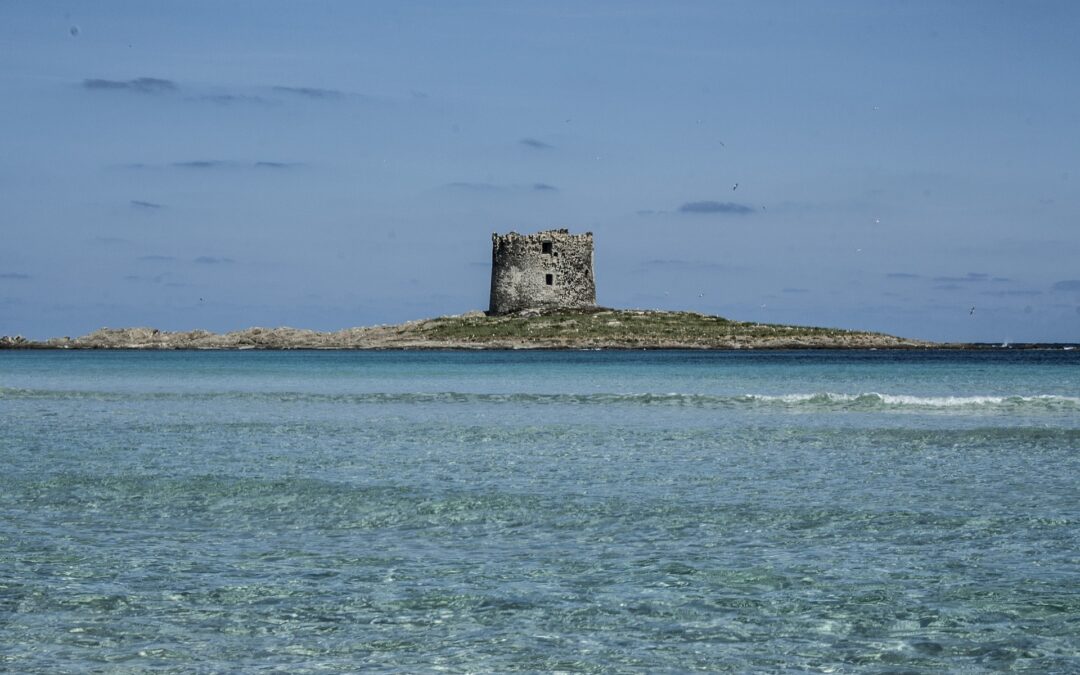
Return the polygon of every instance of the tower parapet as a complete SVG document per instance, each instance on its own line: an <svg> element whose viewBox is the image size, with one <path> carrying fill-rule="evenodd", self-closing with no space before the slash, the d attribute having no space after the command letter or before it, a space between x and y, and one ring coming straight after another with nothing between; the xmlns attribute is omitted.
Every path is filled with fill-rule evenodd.
<svg viewBox="0 0 1080 675"><path fill-rule="evenodd" d="M596 296L593 263L593 236L591 232L572 236L567 229L553 229L525 235L513 232L503 235L492 233L492 269L489 314L504 314L527 309L580 308L596 306Z"/></svg>

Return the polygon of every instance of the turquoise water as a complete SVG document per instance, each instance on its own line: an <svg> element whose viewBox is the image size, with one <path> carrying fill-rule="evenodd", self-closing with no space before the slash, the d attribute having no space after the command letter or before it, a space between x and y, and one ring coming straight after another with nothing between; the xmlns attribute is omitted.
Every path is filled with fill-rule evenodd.
<svg viewBox="0 0 1080 675"><path fill-rule="evenodd" d="M1080 352L849 352L731 353L637 352L0 352L0 669L16 672L681 672L691 670L746 672L1078 672L1080 664Z"/></svg>

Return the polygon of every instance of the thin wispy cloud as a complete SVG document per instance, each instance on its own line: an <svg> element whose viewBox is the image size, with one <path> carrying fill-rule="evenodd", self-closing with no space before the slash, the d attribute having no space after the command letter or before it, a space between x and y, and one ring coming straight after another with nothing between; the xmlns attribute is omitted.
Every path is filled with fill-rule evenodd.
<svg viewBox="0 0 1080 675"><path fill-rule="evenodd" d="M810 293L809 289L803 288L792 288L783 288L780 292L787 294L801 294Z"/></svg>
<svg viewBox="0 0 1080 675"><path fill-rule="evenodd" d="M210 265L227 264L235 263L235 260L227 257L207 256L200 256L194 259L194 262L198 264Z"/></svg>
<svg viewBox="0 0 1080 675"><path fill-rule="evenodd" d="M31 278L29 274L19 273L8 272L4 273L0 273L0 279L9 280L27 280Z"/></svg>
<svg viewBox="0 0 1080 675"><path fill-rule="evenodd" d="M166 278L164 274L161 274L153 276L131 275L127 275L123 277L124 280L130 282L159 284L164 282Z"/></svg>
<svg viewBox="0 0 1080 675"><path fill-rule="evenodd" d="M682 204L678 209L679 213L698 214L720 214L743 215L752 213L756 210L747 205L733 202L703 201L695 201Z"/></svg>
<svg viewBox="0 0 1080 675"><path fill-rule="evenodd" d="M499 184L477 181L454 181L443 185L443 187L454 190L478 192L497 193L519 192L523 191L544 192L556 192L560 189L556 186L546 183L539 182L527 185L523 184Z"/></svg>
<svg viewBox="0 0 1080 675"><path fill-rule="evenodd" d="M297 162L264 161L258 161L253 165L257 168L280 169L289 169L299 167L304 164Z"/></svg>
<svg viewBox="0 0 1080 675"><path fill-rule="evenodd" d="M1032 297L1041 295L1044 293L1039 290L1000 290L996 291L984 291L980 292L980 295L996 297L1008 297L1012 296L1021 297Z"/></svg>
<svg viewBox="0 0 1080 675"><path fill-rule="evenodd" d="M154 262L171 262L176 260L175 256L157 255L148 255L137 258L141 261Z"/></svg>
<svg viewBox="0 0 1080 675"><path fill-rule="evenodd" d="M1062 280L1054 283L1052 287L1054 291L1080 291L1080 280Z"/></svg>
<svg viewBox="0 0 1080 675"><path fill-rule="evenodd" d="M520 140L519 143L524 146L534 149L543 150L553 149L555 146L534 138L528 137Z"/></svg>
<svg viewBox="0 0 1080 675"><path fill-rule="evenodd" d="M177 161L166 165L173 168L197 170L249 169L290 169L302 167L305 163L299 162L268 160L246 161L211 159L202 159L200 160ZM150 169L156 167L145 164L128 164L127 168L142 169Z"/></svg>
<svg viewBox="0 0 1080 675"><path fill-rule="evenodd" d="M272 102L263 97L255 95L233 94L208 94L195 97L191 100L209 102L224 106L227 105L267 105Z"/></svg>
<svg viewBox="0 0 1080 675"><path fill-rule="evenodd" d="M310 87L278 86L273 86L273 91L312 99L331 100L344 99L345 93L339 90L333 89Z"/></svg>
<svg viewBox="0 0 1080 675"><path fill-rule="evenodd" d="M138 209L151 210L156 210L164 208L164 205L152 202L140 200L131 200L130 205Z"/></svg>
<svg viewBox="0 0 1080 675"><path fill-rule="evenodd" d="M960 277L952 276L942 276L934 277L932 280L936 282L949 283L983 282L989 280L989 275L984 273L969 273L965 276Z"/></svg>
<svg viewBox="0 0 1080 675"><path fill-rule="evenodd" d="M129 80L87 79L83 80L83 87L90 90L123 91L142 94L157 94L171 92L179 89L173 80L149 77L141 77Z"/></svg>
<svg viewBox="0 0 1080 675"><path fill-rule="evenodd" d="M236 166L234 162L223 160L194 160L190 161L173 162L171 166L180 168L191 169L208 169L223 168L231 166Z"/></svg>
<svg viewBox="0 0 1080 675"><path fill-rule="evenodd" d="M168 287L186 287L190 285L183 282L169 281L167 274L159 274L153 276L127 275L122 278L126 281L133 283L140 283L159 284Z"/></svg>
<svg viewBox="0 0 1080 675"><path fill-rule="evenodd" d="M921 275L916 274L912 273L900 272L887 273L887 278L898 279L914 279L921 278Z"/></svg>
<svg viewBox="0 0 1080 675"><path fill-rule="evenodd" d="M343 100L348 97L359 97L337 89L316 87L282 85L269 87L259 87L254 90L261 93L246 93L245 88L250 92L251 88L234 86L233 91L209 88L205 88L200 92L197 86L193 92L191 87L183 87L186 94L184 100L195 103L204 102L225 106L232 105L280 105L280 97L265 95L267 91L283 96L327 101ZM181 86L171 79L152 77L139 77L127 80L99 78L87 78L82 81L81 85L85 90L100 91L124 92L153 95L180 92Z"/></svg>
<svg viewBox="0 0 1080 675"><path fill-rule="evenodd" d="M456 182L447 183L446 187L454 189L478 191L487 191L491 192L504 190L506 188L490 183L482 182L454 181Z"/></svg>

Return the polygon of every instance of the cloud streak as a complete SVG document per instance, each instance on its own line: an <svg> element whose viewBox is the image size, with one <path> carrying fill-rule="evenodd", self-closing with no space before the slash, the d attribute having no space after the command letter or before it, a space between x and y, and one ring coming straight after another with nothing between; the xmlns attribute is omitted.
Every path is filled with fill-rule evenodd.
<svg viewBox="0 0 1080 675"><path fill-rule="evenodd" d="M1062 280L1054 283L1052 287L1054 291L1080 291L1080 280Z"/></svg>
<svg viewBox="0 0 1080 675"><path fill-rule="evenodd" d="M272 91L298 96L312 99L329 100L336 100L344 98L345 94L341 90L311 87L274 86Z"/></svg>
<svg viewBox="0 0 1080 675"><path fill-rule="evenodd" d="M171 166L179 168L192 169L207 169L222 168L235 165L234 163L226 160L194 160L190 161L173 162Z"/></svg>
<svg viewBox="0 0 1080 675"><path fill-rule="evenodd" d="M131 200L130 205L138 209L151 210L156 210L164 208L163 204L140 200Z"/></svg>
<svg viewBox="0 0 1080 675"><path fill-rule="evenodd" d="M238 94L208 94L196 97L191 100L209 102L221 105L247 104L260 105L266 105L272 102L261 96Z"/></svg>
<svg viewBox="0 0 1080 675"><path fill-rule="evenodd" d="M482 191L491 192L500 191L506 188L494 184L483 182L456 181L446 184L446 187L454 189L476 191Z"/></svg>
<svg viewBox="0 0 1080 675"><path fill-rule="evenodd" d="M282 170L303 167L305 163L299 162L268 160L244 161L213 159L202 159L198 160L177 161L170 163L168 167L190 170L259 169L267 169ZM127 165L128 168L137 169L149 169L158 168L153 165L136 163Z"/></svg>
<svg viewBox="0 0 1080 675"><path fill-rule="evenodd" d="M519 143L520 144L533 149L542 150L554 149L554 146L534 138L528 137L520 140Z"/></svg>
<svg viewBox="0 0 1080 675"><path fill-rule="evenodd" d="M149 77L140 77L129 80L89 79L83 80L83 87L89 90L124 91L141 94L160 94L174 91L178 89L177 85L172 80Z"/></svg>
<svg viewBox="0 0 1080 675"><path fill-rule="evenodd" d="M994 297L1009 297L1013 296L1018 297L1032 297L1042 295L1044 292L1037 290L1003 290L999 291L984 291L979 294Z"/></svg>
<svg viewBox="0 0 1080 675"><path fill-rule="evenodd" d="M733 202L703 201L695 201L682 204L678 209L679 213L696 214L715 214L746 215L754 212L753 208L747 205Z"/></svg>
<svg viewBox="0 0 1080 675"><path fill-rule="evenodd" d="M983 282L989 280L989 275L984 273L969 273L965 276L961 277L949 276L942 276L934 277L932 281L951 284L959 283L978 282Z"/></svg>
<svg viewBox="0 0 1080 675"><path fill-rule="evenodd" d="M541 192L556 192L559 190L556 186L546 183L539 182L528 185L502 185L485 182L456 181L445 184L444 187L456 190L493 193L525 190Z"/></svg>
<svg viewBox="0 0 1080 675"><path fill-rule="evenodd" d="M27 280L31 278L30 275L22 273L12 273L0 273L0 279L13 280Z"/></svg>
<svg viewBox="0 0 1080 675"><path fill-rule="evenodd" d="M302 166L302 163L298 162L263 161L258 161L254 163L255 168L282 169L289 169Z"/></svg>
<svg viewBox="0 0 1080 675"><path fill-rule="evenodd" d="M235 260L227 257L207 256L200 256L194 259L194 262L198 264L214 265L223 264L230 264L235 263Z"/></svg>

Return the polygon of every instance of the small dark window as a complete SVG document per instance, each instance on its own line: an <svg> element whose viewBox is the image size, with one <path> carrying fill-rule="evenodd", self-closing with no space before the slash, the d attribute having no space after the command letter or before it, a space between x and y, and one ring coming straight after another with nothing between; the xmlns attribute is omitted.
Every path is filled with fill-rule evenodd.
<svg viewBox="0 0 1080 675"><path fill-rule="evenodd" d="M546 274L545 277L545 283L550 286L553 285L553 274Z"/></svg>
<svg viewBox="0 0 1080 675"><path fill-rule="evenodd" d="M552 242L542 242L542 254L552 254Z"/></svg>

